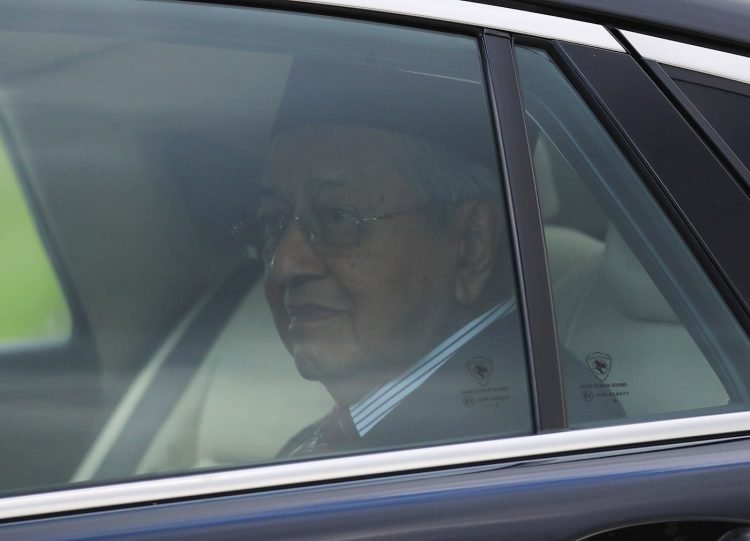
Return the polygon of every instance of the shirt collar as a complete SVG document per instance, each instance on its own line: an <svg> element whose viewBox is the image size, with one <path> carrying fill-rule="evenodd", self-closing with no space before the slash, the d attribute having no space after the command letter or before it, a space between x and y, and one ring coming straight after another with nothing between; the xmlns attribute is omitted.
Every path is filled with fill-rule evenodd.
<svg viewBox="0 0 750 541"><path fill-rule="evenodd" d="M421 385L459 349L498 319L509 313L515 306L515 300L512 298L497 305L468 323L444 340L428 353L422 357L401 375L382 386L374 390L349 408L354 425L360 436L364 436L373 428L404 399Z"/></svg>

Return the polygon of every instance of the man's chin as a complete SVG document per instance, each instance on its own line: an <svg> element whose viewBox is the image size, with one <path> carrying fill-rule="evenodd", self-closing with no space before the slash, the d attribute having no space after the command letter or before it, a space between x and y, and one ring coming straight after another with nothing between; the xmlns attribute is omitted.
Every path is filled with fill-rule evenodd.
<svg viewBox="0 0 750 541"><path fill-rule="evenodd" d="M299 374L305 379L313 381L320 381L325 375L325 370L322 370L322 363L319 356L312 353L307 347L297 344L292 349L292 354Z"/></svg>
<svg viewBox="0 0 750 541"><path fill-rule="evenodd" d="M319 370L316 364L309 359L305 358L300 358L295 355L295 361L296 367L301 377L308 380L313 381L320 381L320 377Z"/></svg>
<svg viewBox="0 0 750 541"><path fill-rule="evenodd" d="M337 379L341 377L345 377L349 366L353 363L347 362L335 362L338 356L331 352L318 351L312 352L309 348L299 345L294 347L292 352L298 372L303 378L308 380L325 382L330 379Z"/></svg>

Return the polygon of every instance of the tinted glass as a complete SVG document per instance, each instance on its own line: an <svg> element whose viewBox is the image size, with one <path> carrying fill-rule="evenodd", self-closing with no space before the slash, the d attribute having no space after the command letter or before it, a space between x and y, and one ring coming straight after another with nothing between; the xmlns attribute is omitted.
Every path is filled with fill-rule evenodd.
<svg viewBox="0 0 750 541"><path fill-rule="evenodd" d="M621 404L625 420L683 416L747 408L747 385L738 377L736 368L747 359L750 343L680 237L615 144L545 51L520 48L516 49L530 141L543 219L561 354L596 376L596 383L566 387L569 408L585 403ZM572 425L582 426L572 415Z"/></svg>
<svg viewBox="0 0 750 541"><path fill-rule="evenodd" d="M664 67L677 84L730 147L737 156L744 164L746 168L750 170L750 139L747 121L750 117L750 85L736 81L689 70L671 67Z"/></svg>
<svg viewBox="0 0 750 541"><path fill-rule="evenodd" d="M35 453L22 440L1 457L18 472L12 479L0 473L0 488L11 489L237 465L527 434L533 429L505 208L477 44L474 38L324 17L190 3L99 1L4 2L0 11L0 109L29 190L38 199L49 239L59 250L85 323L76 339L92 363L74 378L92 392L59 398L55 393L60 379L48 380L45 363L33 373L14 363L14 377L26 385L5 411L15 412L46 397L31 431ZM74 419L79 432L62 442L58 418L61 401L77 400L92 415ZM15 427L1 426L5 438L13 439ZM66 461L56 460L65 446Z"/></svg>

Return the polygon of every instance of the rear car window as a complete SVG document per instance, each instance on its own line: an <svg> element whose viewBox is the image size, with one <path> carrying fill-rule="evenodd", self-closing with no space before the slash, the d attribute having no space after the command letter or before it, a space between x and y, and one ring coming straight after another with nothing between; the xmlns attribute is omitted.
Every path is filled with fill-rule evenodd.
<svg viewBox="0 0 750 541"><path fill-rule="evenodd" d="M517 60L543 221L561 357L570 357L596 377L596 382L567 389L569 408L586 403L620 403L628 420L668 418L747 409L748 385L739 375L750 350L748 338L678 234L614 142L547 52L539 49L517 47Z"/></svg>
<svg viewBox="0 0 750 541"><path fill-rule="evenodd" d="M17 387L3 410L36 409L26 438L14 438L13 415L2 429L9 443L2 454L0 489L10 490L117 479L528 434L534 430L508 222L478 45L472 37L318 16L189 3L98 1L6 3L0 8L0 109L35 199L80 306L81 342L91 363L75 372L60 368L71 352L37 361L34 371L14 362ZM60 423L63 402L87 414ZM17 243L42 246L32 228ZM61 382L85 387L85 392L60 394ZM3 304L2 313L20 328L19 313ZM36 293L50 287L48 276L27 286ZM17 194L9 205L23 209ZM0 182L16 185L6 172Z"/></svg>

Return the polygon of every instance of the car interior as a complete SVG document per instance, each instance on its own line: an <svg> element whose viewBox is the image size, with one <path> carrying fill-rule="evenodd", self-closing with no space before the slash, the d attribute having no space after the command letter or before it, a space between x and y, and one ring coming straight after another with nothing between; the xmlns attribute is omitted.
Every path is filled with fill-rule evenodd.
<svg viewBox="0 0 750 541"><path fill-rule="evenodd" d="M270 130L292 59L270 46L261 53L202 42L187 45L174 36L143 45L140 35L56 35L41 30L21 36L0 30L2 64L0 106L4 142L67 297L75 331L65 347L0 351L0 372L13 378L13 392L4 393L2 425L5 434L19 434L3 444L1 490L25 490L31 487L270 462L291 435L328 412L333 404L322 386L302 379L275 331L262 291L262 267L241 257L228 235L234 221L256 197ZM560 344L584 364L591 353L608 354L630 393L617 396L629 419L635 420L727 406L738 397L719 365L724 355L710 351L705 334L689 318L662 276L654 280L658 263L641 248L642 239L602 202L608 197L592 186L600 181L569 152L570 138L552 130L531 111L527 120L543 222ZM50 448L58 458L50 465Z"/></svg>

